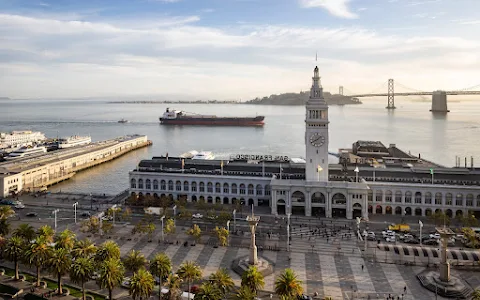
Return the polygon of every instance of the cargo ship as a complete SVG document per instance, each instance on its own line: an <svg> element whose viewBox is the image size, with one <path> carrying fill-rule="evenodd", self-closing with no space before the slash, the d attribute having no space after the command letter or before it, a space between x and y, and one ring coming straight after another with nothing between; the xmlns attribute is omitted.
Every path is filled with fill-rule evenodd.
<svg viewBox="0 0 480 300"><path fill-rule="evenodd" d="M218 126L264 126L264 116L248 117L219 117L215 115L203 115L191 113L187 113L183 111L173 110L167 108L162 117L159 118L161 124L168 125L195 125Z"/></svg>

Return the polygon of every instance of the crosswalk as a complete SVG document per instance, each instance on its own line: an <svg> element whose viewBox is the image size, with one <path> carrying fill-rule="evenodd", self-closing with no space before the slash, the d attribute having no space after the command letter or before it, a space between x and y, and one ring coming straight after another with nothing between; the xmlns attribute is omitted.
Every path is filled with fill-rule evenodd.
<svg viewBox="0 0 480 300"><path fill-rule="evenodd" d="M347 240L333 241L321 239L309 239L296 237L292 243L291 252L266 250L258 252L260 256L272 263L275 273L266 277L264 291L274 291L276 278L282 273L285 268L292 268L301 282L305 292L309 294L318 293L320 297L330 296L334 299L348 299L347 293L392 293L399 296L407 285L407 295L411 294L410 288L407 284L399 269L404 266L384 264L374 264L363 259L353 241ZM182 233L168 238L173 243L165 243L161 241L161 233L156 233L150 243L147 237L131 236L129 229L121 228L110 238L120 245L121 255L125 255L132 249L142 252L149 260L157 253L165 253L172 261L174 271L185 261L195 261L202 268L202 277L206 278L220 268L226 268L237 286L241 284L241 277L231 269L232 260L249 256L249 249L242 243L242 247L218 247L214 246L215 237L204 236L202 242L192 246L191 238ZM98 244L104 242L105 238L96 237L92 239ZM296 251L297 247L303 251ZM125 234L128 238L120 235ZM78 234L81 239L82 234Z"/></svg>

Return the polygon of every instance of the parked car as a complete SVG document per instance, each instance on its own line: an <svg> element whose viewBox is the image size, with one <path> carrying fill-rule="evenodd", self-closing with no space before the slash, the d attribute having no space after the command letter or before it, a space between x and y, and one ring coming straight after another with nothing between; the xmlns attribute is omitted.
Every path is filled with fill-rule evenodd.
<svg viewBox="0 0 480 300"><path fill-rule="evenodd" d="M392 237L386 237L386 242L388 242L395 243L396 241L395 236L390 236Z"/></svg>
<svg viewBox="0 0 480 300"><path fill-rule="evenodd" d="M203 218L203 215L199 213L194 214L192 216L193 218L197 218L198 219Z"/></svg>
<svg viewBox="0 0 480 300"><path fill-rule="evenodd" d="M440 239L440 234L438 233L433 233L435 234L431 234L428 236L432 239Z"/></svg>
<svg viewBox="0 0 480 300"><path fill-rule="evenodd" d="M393 237L395 236L395 232L390 230L386 230L388 231L382 231L382 234L384 238L386 237L390 237L394 236Z"/></svg>
<svg viewBox="0 0 480 300"><path fill-rule="evenodd" d="M425 241L424 240L423 244L428 245L438 245L438 240L434 239L430 239Z"/></svg>
<svg viewBox="0 0 480 300"><path fill-rule="evenodd" d="M411 244L419 244L419 241L417 239L413 238L405 238L404 241L404 243Z"/></svg>
<svg viewBox="0 0 480 300"><path fill-rule="evenodd" d="M406 234L402 237L405 239L415 239L415 237L411 234Z"/></svg>
<svg viewBox="0 0 480 300"><path fill-rule="evenodd" d="M91 216L90 212L84 212L80 215L83 217L91 217Z"/></svg>
<svg viewBox="0 0 480 300"><path fill-rule="evenodd" d="M37 217L38 215L38 214L34 212L30 212L25 215L28 217Z"/></svg>
<svg viewBox="0 0 480 300"><path fill-rule="evenodd" d="M15 205L15 209L24 209L25 207L25 205L21 203Z"/></svg>

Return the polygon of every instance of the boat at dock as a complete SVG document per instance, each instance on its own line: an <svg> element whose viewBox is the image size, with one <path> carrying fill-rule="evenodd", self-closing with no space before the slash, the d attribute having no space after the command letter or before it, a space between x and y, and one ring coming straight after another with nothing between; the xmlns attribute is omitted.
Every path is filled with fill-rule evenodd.
<svg viewBox="0 0 480 300"><path fill-rule="evenodd" d="M10 160L28 157L46 153L47 151L45 147L41 146L26 146L18 149L12 152L7 156L5 158L6 160Z"/></svg>
<svg viewBox="0 0 480 300"><path fill-rule="evenodd" d="M216 126L264 126L264 116L248 117L219 117L215 115L204 115L192 113L187 113L183 111L175 110L171 110L167 108L163 115L159 119L161 124L168 125L193 125Z"/></svg>
<svg viewBox="0 0 480 300"><path fill-rule="evenodd" d="M60 139L58 142L58 148L61 149L69 148L84 145L90 144L91 142L91 137L89 136L79 136L75 135L67 138Z"/></svg>
<svg viewBox="0 0 480 300"><path fill-rule="evenodd" d="M129 123L129 121L125 119L122 118L122 119L117 122L119 123Z"/></svg>

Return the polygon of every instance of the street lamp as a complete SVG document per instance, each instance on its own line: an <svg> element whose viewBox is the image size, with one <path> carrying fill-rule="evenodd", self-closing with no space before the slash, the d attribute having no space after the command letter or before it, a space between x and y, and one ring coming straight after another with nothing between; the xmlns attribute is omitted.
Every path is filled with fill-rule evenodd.
<svg viewBox="0 0 480 300"><path fill-rule="evenodd" d="M116 204L111 207L113 215L113 221L112 225L114 228L115 224L115 214L116 208L119 206Z"/></svg>
<svg viewBox="0 0 480 300"><path fill-rule="evenodd" d="M160 218L161 222L161 236L163 242L164 240L164 223L165 215L164 215Z"/></svg>
<svg viewBox="0 0 480 300"><path fill-rule="evenodd" d="M230 243L229 244L230 236L230 220L228 220L226 224L227 225L228 237L228 246Z"/></svg>
<svg viewBox="0 0 480 300"><path fill-rule="evenodd" d="M236 209L233 210L233 215L234 227L233 231L236 232Z"/></svg>
<svg viewBox="0 0 480 300"><path fill-rule="evenodd" d="M419 225L420 229L419 236L420 234L419 240L421 246L422 244L422 233L423 223L420 219L419 221Z"/></svg>
<svg viewBox="0 0 480 300"><path fill-rule="evenodd" d="M358 182L358 177L359 169L357 165L355 169L354 170L354 171L356 174L356 182Z"/></svg>
<svg viewBox="0 0 480 300"><path fill-rule="evenodd" d="M176 211L177 207L175 204L173 207L173 216L174 214L173 218L174 222L174 226L176 226Z"/></svg>
<svg viewBox="0 0 480 300"><path fill-rule="evenodd" d="M76 202L73 204L74 210L74 221L76 225L77 222L77 208L78 202Z"/></svg>
<svg viewBox="0 0 480 300"><path fill-rule="evenodd" d="M287 213L287 250L289 253L290 249L290 219L291 213Z"/></svg>
<svg viewBox="0 0 480 300"><path fill-rule="evenodd" d="M53 211L54 217L54 230L56 233L57 227L57 213L61 210L57 209Z"/></svg>

